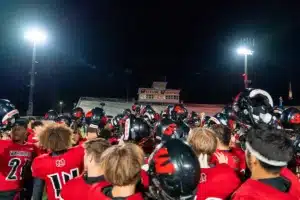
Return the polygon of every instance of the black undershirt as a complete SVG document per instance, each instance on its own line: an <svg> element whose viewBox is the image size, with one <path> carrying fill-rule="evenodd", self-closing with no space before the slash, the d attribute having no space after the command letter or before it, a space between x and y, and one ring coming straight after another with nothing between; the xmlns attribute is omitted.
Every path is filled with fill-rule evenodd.
<svg viewBox="0 0 300 200"><path fill-rule="evenodd" d="M83 177L84 180L86 184L92 185L92 184L106 180L104 178L104 175L103 175L96 177L88 177L86 173Z"/></svg>
<svg viewBox="0 0 300 200"><path fill-rule="evenodd" d="M114 200L125 200L129 197L113 197L112 192L113 186L109 186L102 189L104 190L102 191L104 195Z"/></svg>
<svg viewBox="0 0 300 200"><path fill-rule="evenodd" d="M261 179L257 180L268 185L282 192L283 192L287 193L289 190L291 185L290 181L283 177L275 177L277 178Z"/></svg>

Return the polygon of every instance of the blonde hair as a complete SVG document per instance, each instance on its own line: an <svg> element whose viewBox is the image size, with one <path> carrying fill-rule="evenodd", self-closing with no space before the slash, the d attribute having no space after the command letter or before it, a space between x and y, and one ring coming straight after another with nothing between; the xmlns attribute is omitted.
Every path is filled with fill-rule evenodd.
<svg viewBox="0 0 300 200"><path fill-rule="evenodd" d="M187 139L187 141L190 145L198 157L201 154L206 154L210 156L216 151L217 145L217 140L215 134L212 130L205 128L196 128L192 129Z"/></svg>
<svg viewBox="0 0 300 200"><path fill-rule="evenodd" d="M140 177L141 166L143 165L144 153L142 149L138 145L131 143L125 143L121 145L116 145L109 148L105 151L103 153L100 160L101 166L104 171L104 175L105 179L113 185L120 186L124 186L134 184L136 184Z"/></svg>
<svg viewBox="0 0 300 200"><path fill-rule="evenodd" d="M53 123L51 123L46 126L39 136L39 144L44 148L50 150L54 152L65 150L71 147L72 145L72 136L73 132L71 129L64 125Z"/></svg>
<svg viewBox="0 0 300 200"><path fill-rule="evenodd" d="M100 159L103 152L111 146L109 142L106 140L102 138L97 138L88 141L84 143L84 147L88 155L93 155L94 158L96 163L100 163Z"/></svg>

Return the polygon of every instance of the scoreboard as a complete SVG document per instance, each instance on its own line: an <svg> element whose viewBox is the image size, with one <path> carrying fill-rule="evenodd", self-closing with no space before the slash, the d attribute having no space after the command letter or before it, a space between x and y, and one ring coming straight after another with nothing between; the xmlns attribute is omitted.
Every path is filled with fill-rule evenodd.
<svg viewBox="0 0 300 200"><path fill-rule="evenodd" d="M166 89L166 82L154 82L152 88L139 88L138 93L138 101L140 102L159 103L180 103L180 90L172 89Z"/></svg>

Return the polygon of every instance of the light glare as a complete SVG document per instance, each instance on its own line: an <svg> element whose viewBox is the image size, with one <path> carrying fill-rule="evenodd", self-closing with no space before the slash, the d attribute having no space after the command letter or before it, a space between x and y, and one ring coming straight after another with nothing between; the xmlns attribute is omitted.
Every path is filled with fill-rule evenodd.
<svg viewBox="0 0 300 200"><path fill-rule="evenodd" d="M245 47L241 47L237 49L237 53L241 55L252 55L253 53L254 52L249 49Z"/></svg>
<svg viewBox="0 0 300 200"><path fill-rule="evenodd" d="M31 29L27 31L26 31L24 35L24 38L34 43L41 43L45 42L45 41L47 37L45 32L41 30L37 29Z"/></svg>

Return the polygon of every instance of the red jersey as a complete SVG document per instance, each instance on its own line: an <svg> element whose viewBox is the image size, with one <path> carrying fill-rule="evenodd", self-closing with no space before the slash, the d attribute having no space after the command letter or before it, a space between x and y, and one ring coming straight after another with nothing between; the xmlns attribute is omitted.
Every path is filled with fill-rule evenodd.
<svg viewBox="0 0 300 200"><path fill-rule="evenodd" d="M48 200L56 200L60 199L60 192L63 186L70 180L78 176L82 173L83 168L83 164L84 150L80 145L75 147L71 148L66 152L60 155L56 156L51 156L51 153L41 155L34 159L32 166L32 173L34 177L41 179L45 181Z"/></svg>
<svg viewBox="0 0 300 200"><path fill-rule="evenodd" d="M281 171L281 176L285 177L291 182L291 186L289 192L291 194L299 199L300 199L300 183L297 176L291 172L288 168L283 168Z"/></svg>
<svg viewBox="0 0 300 200"><path fill-rule="evenodd" d="M37 141L37 140L33 138L35 138L35 134L33 130L28 128L27 130L28 134L27 138L27 142L32 143L36 143Z"/></svg>
<svg viewBox="0 0 300 200"><path fill-rule="evenodd" d="M83 138L79 140L79 145L85 144L84 143L88 140L86 138Z"/></svg>
<svg viewBox="0 0 300 200"><path fill-rule="evenodd" d="M149 181L150 182L148 174L145 170L142 169L141 172L140 176L141 174L141 182L144 188L147 189L149 188L149 183L150 185Z"/></svg>
<svg viewBox="0 0 300 200"><path fill-rule="evenodd" d="M83 200L88 199L88 193L93 184L88 184L84 179L84 175L82 175L80 176L75 178L67 182L66 185L64 185L61 191L61 197L65 200L71 200L78 199ZM104 176L103 179L102 181L104 181ZM97 184L96 182L95 184ZM101 180L100 181L101 183Z"/></svg>
<svg viewBox="0 0 300 200"><path fill-rule="evenodd" d="M91 189L89 191L88 198L86 199L91 200L111 200L115 198L110 197L111 195L112 186L110 183L106 182L101 182L101 183L93 185ZM143 194L139 192L123 199L126 200L142 200L144 199L142 195Z"/></svg>
<svg viewBox="0 0 300 200"><path fill-rule="evenodd" d="M22 178L22 174L24 166L31 162L36 151L36 147L32 144L26 143L22 145L14 142L10 140L0 140L0 164L1 162L0 169L0 191L18 190L22 188L22 184L21 182Z"/></svg>
<svg viewBox="0 0 300 200"><path fill-rule="evenodd" d="M200 182L198 186L197 193L197 200L205 200L210 197L212 198L213 197L223 199L229 198L231 194L240 186L241 182L236 172L230 167L226 164L221 164L211 168L202 168L201 171L201 177Z"/></svg>
<svg viewBox="0 0 300 200"><path fill-rule="evenodd" d="M232 168L237 172L240 172L245 170L246 168L246 163L245 154L242 149L236 148L232 148L229 150L216 150L216 153L223 153L228 159L228 165ZM213 154L211 158L211 163L215 165L218 165L219 163L217 157Z"/></svg>
<svg viewBox="0 0 300 200"><path fill-rule="evenodd" d="M289 192L283 192L271 186L257 180L249 179L233 194L232 199L233 200L271 200L269 199L276 200L299 200L300 198L300 184L298 181L297 177L290 172L287 168L284 168L281 172L281 176L289 180L291 185L288 191Z"/></svg>

